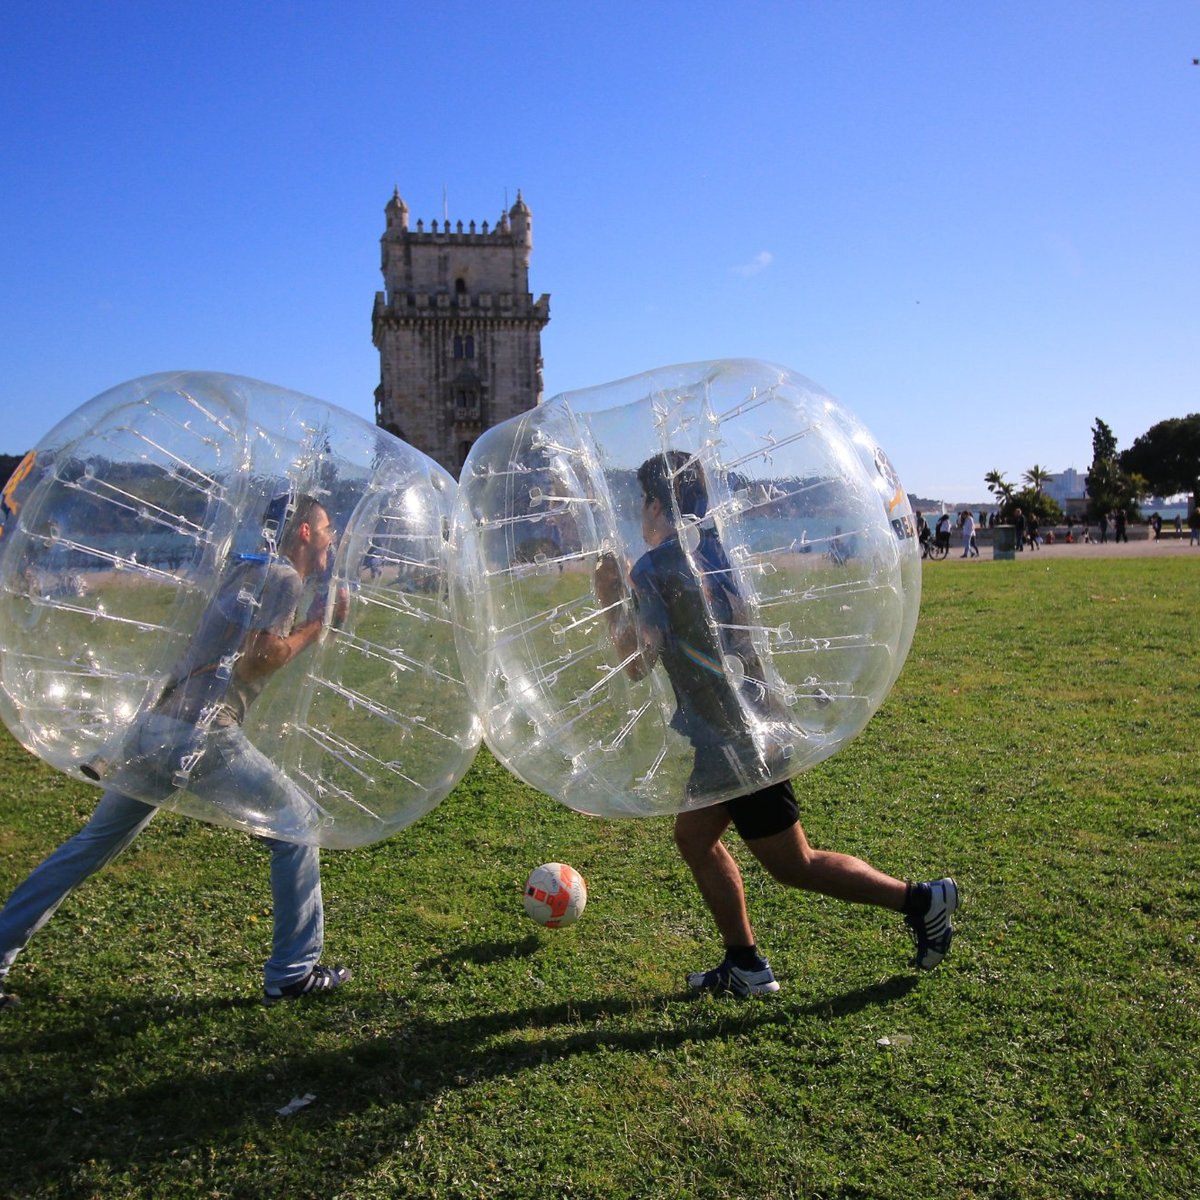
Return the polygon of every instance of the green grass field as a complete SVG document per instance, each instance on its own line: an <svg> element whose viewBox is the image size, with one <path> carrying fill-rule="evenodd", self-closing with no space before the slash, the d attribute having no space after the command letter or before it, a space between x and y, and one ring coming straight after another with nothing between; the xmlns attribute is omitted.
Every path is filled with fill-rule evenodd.
<svg viewBox="0 0 1200 1200"><path fill-rule="evenodd" d="M742 1001L682 996L683 973L713 963L720 951L664 820L605 822L579 816L517 783L483 753L465 782L431 815L383 845L324 856L328 957L354 966L353 984L323 1002L263 1009L256 997L270 931L265 850L238 834L163 814L125 857L69 900L12 973L22 1006L0 1013L0 1195L16 1197L914 1197L1190 1197L1200 1188L1200 797L1192 745L1200 718L1200 566L1188 560L1025 561L928 568L916 643L894 692L860 738L797 782L806 827L814 844L852 851L903 877L957 876L964 902L951 959L920 978L907 966L910 947L896 917L777 888L740 852L759 938L784 986L778 996ZM96 793L41 766L5 736L0 744L0 890L6 892L89 813ZM589 908L577 926L548 934L523 917L519 888L530 867L552 858L571 862L589 879ZM307 1094L315 1099L289 1116L276 1110Z"/></svg>

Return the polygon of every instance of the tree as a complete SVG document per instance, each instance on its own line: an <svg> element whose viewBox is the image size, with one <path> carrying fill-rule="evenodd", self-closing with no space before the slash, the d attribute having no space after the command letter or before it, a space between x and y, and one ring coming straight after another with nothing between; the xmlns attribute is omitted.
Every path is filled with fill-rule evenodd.
<svg viewBox="0 0 1200 1200"><path fill-rule="evenodd" d="M1027 471L1023 473L1022 477L1025 482L1030 485L1037 494L1041 494L1045 483L1050 480L1050 472L1036 464Z"/></svg>
<svg viewBox="0 0 1200 1200"><path fill-rule="evenodd" d="M23 460L23 456L19 455L0 454L0 488L2 488Z"/></svg>
<svg viewBox="0 0 1200 1200"><path fill-rule="evenodd" d="M1026 487L1018 491L1013 491L1000 503L998 516L1001 522L1008 523L1012 521L1015 512L1019 508L1026 519L1035 515L1042 526L1058 525L1063 519L1063 513L1057 501L1050 496L1031 487Z"/></svg>
<svg viewBox="0 0 1200 1200"><path fill-rule="evenodd" d="M1128 474L1122 470L1118 457L1116 438L1111 429L1102 419L1096 417L1092 432L1093 448L1093 460L1086 478L1086 490L1090 500L1090 515L1094 517L1122 508L1132 520L1139 519L1138 499L1148 491L1146 480L1139 474Z"/></svg>
<svg viewBox="0 0 1200 1200"><path fill-rule="evenodd" d="M1131 447L1119 454L1120 467L1127 473L1138 473L1146 479L1148 491L1166 496L1182 492L1196 493L1200 479L1200 414L1190 414L1182 418L1172 418L1156 423L1146 433L1135 439Z"/></svg>
<svg viewBox="0 0 1200 1200"><path fill-rule="evenodd" d="M1101 514L1123 508L1132 520L1140 519L1138 500L1150 490L1145 479L1137 474L1129 475L1122 471L1114 458L1094 463L1087 477L1087 491L1091 502L1090 509L1091 515L1097 517Z"/></svg>
<svg viewBox="0 0 1200 1200"><path fill-rule="evenodd" d="M1097 417L1094 423L1092 434L1093 448L1093 463L1117 458L1117 441L1110 427L1101 419Z"/></svg>
<svg viewBox="0 0 1200 1200"><path fill-rule="evenodd" d="M993 469L983 477L988 489L992 492L1001 508L1007 503L1011 503L1013 492L1013 485L1006 481L1003 473L997 469Z"/></svg>

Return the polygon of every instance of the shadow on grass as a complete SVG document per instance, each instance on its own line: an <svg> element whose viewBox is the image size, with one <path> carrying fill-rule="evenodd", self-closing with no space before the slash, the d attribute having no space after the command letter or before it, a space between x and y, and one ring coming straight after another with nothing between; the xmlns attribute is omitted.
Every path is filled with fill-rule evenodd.
<svg viewBox="0 0 1200 1200"><path fill-rule="evenodd" d="M6 1177L6 1185L35 1192L61 1183L80 1160L104 1163L114 1172L154 1173L177 1159L181 1147L205 1146L233 1153L243 1141L277 1137L306 1139L308 1170L339 1157L348 1118L370 1121L374 1135L354 1142L354 1171L369 1171L372 1163L361 1158L371 1144L385 1157L446 1093L592 1052L646 1052L711 1038L744 1036L768 1026L787 1027L811 1020L836 1020L904 997L918 982L910 975L796 1005L780 997L741 999L687 995L580 998L445 1018L417 1010L412 1000L347 992L308 1003L266 1008L251 1000L190 998L96 1006L77 1024L22 1044L21 1054L71 1055L73 1068L86 1061L88 1080L116 1075L138 1031L170 1025L181 1062L146 1081L106 1095L93 1093L73 1108L67 1094L85 1086L68 1065L22 1087L19 1123L30 1143L45 1143ZM259 1010L262 1020L245 1011L235 1027L219 1026L219 1037L248 1064L221 1069L190 1044L210 1042L221 1011ZM484 962L530 953L525 942L477 944L438 959ZM318 1097L283 1133L276 1110L294 1094ZM310 1033L327 1045L318 1049L296 1042Z"/></svg>
<svg viewBox="0 0 1200 1200"><path fill-rule="evenodd" d="M466 962L483 965L504 960L532 957L540 948L542 944L536 935L532 934L520 940L494 941L468 944L448 953L439 954L416 964L414 969L418 972L436 970L446 973L456 966Z"/></svg>

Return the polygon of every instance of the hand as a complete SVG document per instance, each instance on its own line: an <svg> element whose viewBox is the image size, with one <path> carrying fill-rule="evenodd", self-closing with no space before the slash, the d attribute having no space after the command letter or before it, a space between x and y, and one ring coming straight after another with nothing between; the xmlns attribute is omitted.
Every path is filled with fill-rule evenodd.
<svg viewBox="0 0 1200 1200"><path fill-rule="evenodd" d="M593 584L596 595L602 605L607 606L617 602L622 596L625 584L624 573L618 560L612 553L600 554L595 567Z"/></svg>
<svg viewBox="0 0 1200 1200"><path fill-rule="evenodd" d="M335 594L331 613L329 619L330 625L335 628L340 628L348 614L349 599L348 590L344 587L339 587ZM329 595L327 591L321 591L313 599L308 610L306 620L310 622L319 622L324 624L329 600Z"/></svg>
<svg viewBox="0 0 1200 1200"><path fill-rule="evenodd" d="M334 628L341 628L344 623L348 613L349 603L349 593L346 587L340 585L335 595L331 623Z"/></svg>

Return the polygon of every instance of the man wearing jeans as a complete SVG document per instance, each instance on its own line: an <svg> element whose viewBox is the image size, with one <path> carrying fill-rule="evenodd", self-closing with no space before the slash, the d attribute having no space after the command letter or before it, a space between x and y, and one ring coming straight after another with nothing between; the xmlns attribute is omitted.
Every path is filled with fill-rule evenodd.
<svg viewBox="0 0 1200 1200"><path fill-rule="evenodd" d="M324 601L314 604L303 622L296 624L296 610L306 577L319 577L328 567L334 539L328 514L314 498L301 495L288 505L284 496L272 503L283 530L279 555L250 555L234 565L213 599L182 662L153 709L130 732L110 783L87 825L52 854L19 885L0 914L0 1009L17 1001L4 985L15 958L78 884L116 858L154 817L159 807L125 793L121 783L167 797L179 787L219 808L224 800L237 802L228 810L234 821L256 832L268 830L286 837L259 836L271 853L270 880L274 917L273 951L264 968L264 1001L268 1003L328 992L351 977L347 967L322 967L323 919L318 850L297 840L324 818L313 802L247 739L241 727L248 708L273 673L320 638L324 625ZM333 603L334 625L344 620L348 601L343 592ZM83 768L99 777L102 767Z"/></svg>

